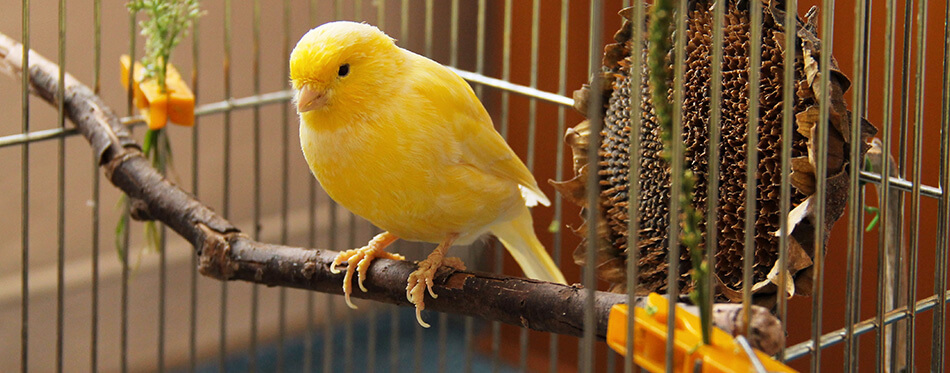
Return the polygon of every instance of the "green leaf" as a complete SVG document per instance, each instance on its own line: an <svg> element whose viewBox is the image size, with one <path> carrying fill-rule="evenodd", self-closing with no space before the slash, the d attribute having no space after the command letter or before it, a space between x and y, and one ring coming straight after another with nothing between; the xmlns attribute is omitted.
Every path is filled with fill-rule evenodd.
<svg viewBox="0 0 950 373"><path fill-rule="evenodd" d="M865 212L874 214L874 216L864 231L869 232L873 230L879 221L880 216L880 212L879 208L871 206L865 206L864 208Z"/></svg>
<svg viewBox="0 0 950 373"><path fill-rule="evenodd" d="M644 308L647 314L647 315L651 316L655 315L658 311L658 309L655 305L651 304L647 304Z"/></svg>
<svg viewBox="0 0 950 373"><path fill-rule="evenodd" d="M116 234L115 241L117 254L120 260L124 262L126 258L125 236L126 236L130 222L130 217L128 213L129 207L129 199L127 195L121 194L117 203L116 210L121 214L115 230Z"/></svg>
<svg viewBox="0 0 950 373"><path fill-rule="evenodd" d="M147 221L144 225L144 232L146 247L146 251L151 252L161 252L162 242L161 236L158 229L157 223L154 221Z"/></svg>

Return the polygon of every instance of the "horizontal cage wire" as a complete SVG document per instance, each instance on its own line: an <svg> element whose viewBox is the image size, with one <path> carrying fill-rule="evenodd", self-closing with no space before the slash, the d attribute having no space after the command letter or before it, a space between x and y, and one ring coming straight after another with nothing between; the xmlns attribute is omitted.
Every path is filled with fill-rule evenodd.
<svg viewBox="0 0 950 373"><path fill-rule="evenodd" d="M168 59L194 94L194 125L163 128L173 155L163 176L142 155L154 112L142 113L122 82L133 76L118 63L122 54L139 61L146 54L145 15L118 1L23 0L0 5L0 135L0 208L8 213L0 232L0 313L0 366L19 371L605 371L664 370L644 365L644 334L633 334L636 317L624 317L623 343L604 343L613 322L611 306L627 303L663 317L659 365L681 364L673 350L686 332L668 312L699 315L708 303L713 325L739 337L796 371L945 371L948 250L950 242L950 110L950 1L826 0L715 1L549 0L198 1L201 12ZM421 318L432 326L420 327L402 284L436 244L398 240L389 251L406 255L406 263L377 259L365 281L368 291L352 290L356 310L345 306L341 274L330 273L337 252L360 247L384 230L336 203L316 180L300 149L298 89L291 80L290 53L308 30L335 20L366 22L391 36L399 47L434 60L469 83L498 131L552 203L530 209L536 235L571 286L528 279L502 242L490 236L450 249L468 268L438 271ZM677 301L660 310L645 296L653 291ZM669 7L667 31L656 25L662 7ZM712 270L694 272L694 254ZM710 296L704 304L691 296L704 288Z"/></svg>

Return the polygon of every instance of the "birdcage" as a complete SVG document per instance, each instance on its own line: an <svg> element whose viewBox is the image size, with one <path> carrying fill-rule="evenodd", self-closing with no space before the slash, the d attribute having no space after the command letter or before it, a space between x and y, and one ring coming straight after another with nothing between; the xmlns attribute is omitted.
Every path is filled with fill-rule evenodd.
<svg viewBox="0 0 950 373"><path fill-rule="evenodd" d="M123 1L23 1L0 4L0 118L0 208L7 213L0 233L0 361L1 370L42 371L633 371L638 334L625 327L626 355L604 344L617 303L648 308L646 292L664 292L672 310L694 286L677 211L687 204L711 213L701 237L721 239L705 247L717 304L736 302L733 334L756 341L744 312L759 303L762 316L779 322L771 358L738 352L741 361L775 360L798 370L945 371L949 201L943 189L950 181L950 1L673 1L669 59L673 126L669 165L651 170L642 147L640 119L653 112L647 90L630 77L649 75L645 43L653 5L638 1L515 0L202 1L202 13L170 59L196 96L194 128L166 128L175 157L162 177L139 152L146 123L123 84L119 56L142 57L141 14L131 14ZM360 246L379 230L336 204L319 188L299 151L287 60L296 41L309 29L336 19L375 24L405 48L450 67L472 85L500 132L552 198L552 208L533 208L535 231L573 286L527 281L497 241L486 239L452 251L468 264L468 270L439 274L438 299L427 299L429 330L418 325L400 287L415 264L380 261L371 268L367 292L353 291L359 310L344 308L339 276L326 270L335 252ZM701 200L669 198L685 180L681 171L702 163ZM677 317L666 318L660 355L673 370ZM662 183L667 193L653 208L668 212L657 217L633 203ZM429 244L398 242L395 249L415 261L433 248ZM795 159L812 157L814 167L804 177ZM160 220L158 231L142 231L140 220ZM791 229L804 220L812 231L796 237ZM809 117L815 132L803 133L799 116ZM807 99L816 103L813 112L794 106ZM811 92L782 82L806 80ZM758 123L751 136L740 123ZM794 212L811 195L811 207ZM829 167L845 173L826 177ZM715 365L699 359L696 369ZM647 238L640 229L657 229Z"/></svg>

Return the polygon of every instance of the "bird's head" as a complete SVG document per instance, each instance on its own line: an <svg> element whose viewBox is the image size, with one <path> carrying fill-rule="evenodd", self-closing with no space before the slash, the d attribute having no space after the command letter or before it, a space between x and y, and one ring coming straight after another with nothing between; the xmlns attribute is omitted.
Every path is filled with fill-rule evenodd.
<svg viewBox="0 0 950 373"><path fill-rule="evenodd" d="M386 97L386 88L392 86L387 79L392 79L393 71L398 71L400 50L394 43L393 39L375 27L367 24L341 21L324 24L307 32L296 45L290 56L290 75L292 86L295 91L295 99L299 113L327 110L336 105L346 105L350 107L361 107L372 97Z"/></svg>

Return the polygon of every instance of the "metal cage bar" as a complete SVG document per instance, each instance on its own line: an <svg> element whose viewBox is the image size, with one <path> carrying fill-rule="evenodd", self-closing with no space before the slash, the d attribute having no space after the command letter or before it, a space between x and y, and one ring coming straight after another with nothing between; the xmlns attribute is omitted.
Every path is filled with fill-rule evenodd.
<svg viewBox="0 0 950 373"><path fill-rule="evenodd" d="M598 78L601 68L599 42L602 38L602 20L600 16L603 8L602 1L592 0L590 4L590 23L588 51L589 55L588 64L588 71L593 78L591 82L591 92L587 116L590 128L588 142L587 156L591 161L588 165L586 185L587 217L587 230L586 234L588 238L596 237L600 216L598 185L598 163L592 160L598 159L598 152L600 143L603 114L601 113L602 99L600 95L602 80ZM578 347L578 370L585 373L593 371L595 365L594 356L594 304L593 295L596 288L595 269L595 258L597 247L597 239L588 239L586 245L585 264L582 270L582 283L587 294L583 324L584 328L583 335Z"/></svg>
<svg viewBox="0 0 950 373"><path fill-rule="evenodd" d="M633 250L628 250L626 282L627 304L634 304L635 294L639 277L639 233L640 219L639 212L641 191L639 182L631 182L628 187L628 225L627 230L628 248L638 248ZM629 77L630 101L630 108L629 119L632 123L642 117L642 112L640 86L643 81L644 73L643 69L644 63L642 53L632 53ZM628 176L630 180L634 180L633 175L641 176L641 148L640 144L641 132L640 126L632 125L629 134L629 165ZM632 0L632 7L631 38L641 49L644 44L645 5L643 0ZM628 312L627 342L626 347L627 351L634 351L635 335L634 331L635 319L635 312ZM634 373L634 354L626 354L624 361L624 373Z"/></svg>
<svg viewBox="0 0 950 373"><path fill-rule="evenodd" d="M188 351L188 365L189 371L195 371L198 363L197 341L198 335L198 284L197 271L191 271L189 282L190 293L189 302ZM197 103L200 96L199 82L200 42L200 19L193 22L191 51L192 57L191 86ZM192 180L191 191L197 198L199 194L199 143L200 117L196 115L191 141L192 157L191 161L192 171L191 176ZM191 256L191 268L198 268L198 256Z"/></svg>
<svg viewBox="0 0 950 373"><path fill-rule="evenodd" d="M943 97L941 103L939 186L926 185L922 177L928 170L922 169L925 123L924 82L939 70L926 70L928 0L919 0L914 18L914 2L905 3L903 65L905 67L900 86L893 77L899 31L897 28L897 2L886 0L883 152L886 155L897 149L899 164L895 171L886 160L880 173L863 170L850 175L850 226L846 277L848 294L844 328L823 334L824 247L818 241L815 260L815 293L812 303L811 340L785 348L778 358L793 360L811 354L811 370L822 368L822 349L842 342L845 346L845 370L859 370L858 345L862 335L875 330L876 367L881 372L889 359L891 370L902 364L914 366L916 314L933 309L931 370L940 371L944 367L946 289L950 197L944 190L950 184L950 42L943 40ZM561 1L557 93L539 89L542 1L531 2L530 73L527 85L513 83L512 65L519 59L512 55L514 12L512 0L504 1L501 78L489 77L485 71L488 1L478 1L475 72L462 70L460 66L460 1L451 0L449 58L453 70L474 85L481 98L486 85L501 93L500 133L508 135L513 108L510 93L528 97L527 165L533 171L539 165L536 141L543 132L556 130L559 136L567 127L567 107L574 101L566 96L570 82L567 80L570 1ZM264 106L281 106L281 138L285 143L280 152L280 243L288 243L290 226L290 151L286 143L292 141L289 103L293 94L285 81L278 92L261 92L262 70L261 12L260 1L253 1L253 95L232 98L232 2L224 0L224 98L197 106L197 118L222 113L224 120L223 215L230 216L232 190L229 185L236 167L232 158L231 116L236 110L249 109L253 112L253 232L255 239L260 237L264 194L261 125ZM33 130L28 99L29 77L26 73L21 80L21 133L0 136L0 148L20 146L21 166L21 371L29 371L30 348L30 224L31 145L55 139L58 208L56 212L56 370L69 369L65 360L66 140L80 133L65 124L63 84L65 68L60 70L56 128ZM892 309L885 301L887 285L900 289L900 283L888 284L882 273L877 279L875 317L860 321L864 184L880 184L880 226L908 221L909 263L908 277L896 276L895 281L908 281L906 305ZM364 369L352 356L358 339L354 333L356 315L347 312L337 320L331 302L326 302L325 316L330 320L322 329L313 324L317 317L316 296L306 293L304 368L312 369L321 362L325 371L334 370L334 358L342 357L345 372ZM91 297L89 365L92 371L102 368L100 324L100 178L97 167L92 168L92 250L90 275L93 289ZM919 236L921 222L927 219L921 215L922 203L938 203L933 295L917 301L918 252L923 246ZM858 22L855 24L852 144L860 138L861 119L868 106L867 84L870 25ZM752 284L752 249L755 247L751 233L755 227L755 148L759 105L752 99L749 106L749 150L746 189L746 248L743 276L745 285ZM166 369L167 289L165 250L160 254L156 358L159 371ZM120 370L129 369L130 347L127 337L130 331L128 255L122 260ZM590 2L589 72L599 73L602 52L603 2ZM251 285L250 350L247 355L250 369L261 369L261 354L259 285ZM190 280L188 365L192 371L200 364L198 355L198 279L194 271ZM227 283L221 283L217 359L222 372L233 366L229 350L227 306L229 297ZM683 54L685 43L686 2L678 2L674 102L683 102ZM787 215L791 207L789 182L791 150L787 142L782 142L782 196L779 246L787 249ZM721 121L721 84L711 84L710 173L718 176L718 123ZM279 290L278 370L288 369L288 297L286 288ZM335 204L328 210L330 230L339 233L341 219L347 219L346 239L335 233L328 244L355 246L358 222L353 214L340 215ZM831 67L834 0L823 0L821 72ZM102 1L94 0L94 38L95 38L93 74L96 92L100 92ZM677 284L679 248L677 224L670 224L669 284L672 297L678 294ZM308 207L309 246L317 246L319 200L316 183L311 178ZM431 56L435 48L436 8L445 4L426 0L424 54ZM578 345L580 371L594 371L596 361L593 333L585 335ZM58 64L62 67L70 66L66 58L66 0L59 0L58 17ZM293 14L290 0L282 2L282 53L288 55L293 42ZM465 371L474 370L474 319L464 319ZM370 14L361 0L354 3L333 2L333 13L340 20L351 9L354 19L362 20ZM192 193L199 194L199 150L202 149L197 123L192 135ZM791 138L794 85L783 85L784 121L783 138ZM29 62L30 0L21 0L23 60ZM366 369L373 370L377 359L376 340L377 310L370 311L367 322L371 324ZM539 102L553 104L557 111L557 128L538 128ZM502 339L500 324L493 323L491 336L491 363L494 370L500 370ZM634 182L630 191L628 236L634 245L637 228L636 204L640 192ZM192 86L197 96L200 48L197 22L192 39ZM400 7L401 42L410 41L410 1L403 0ZM519 331L518 369L528 370L528 330ZM910 198L910 215L888 207L889 190ZM761 4L753 1L750 8L752 41L761 37ZM591 159L597 159L600 113L591 112ZM906 362L896 361L896 348L886 347L898 337L898 329L906 334ZM633 40L639 40L643 21L642 1L634 1ZM549 336L549 368L554 371L560 358L558 335ZM440 345L447 345L450 321L447 314L438 314L438 340ZM416 326L415 333L414 367L422 369L423 331ZM707 226L707 255L714 269L716 228L713 224ZM636 256L628 257L628 300L636 287ZM893 249L885 240L883 230L879 236L878 269L886 266L886 254ZM715 7L713 40L722 40L723 7ZM855 1L855 19L869 19L872 2ZM631 85L638 85L641 72L640 54L632 56ZM638 141L631 141L631 176L639 173ZM563 181L565 148L558 146L555 178ZM381 27L386 23L386 2L375 2L376 23ZM561 231L552 232L552 248L558 263L563 243ZM391 340L390 361L394 370L401 361L397 339ZM595 287L594 270L591 265L583 271L583 283L592 292ZM141 128L143 118L133 114L129 103L128 116L122 119L131 128ZM313 356L317 329L324 333L323 358ZM135 57L137 33L134 14L130 18L130 52ZM332 335L341 328L346 340L344 351L335 351ZM681 135L682 105L675 105L674 139ZM554 221L560 223L565 213L562 198L554 198ZM761 45L752 42L749 66L758 66ZM631 118L640 118L640 95L631 95ZM829 147L824 127L818 133L818 154ZM448 355L440 349L436 362L439 371L447 370ZM681 174L676 172L685 166L673 160L673 188L679 187ZM789 309L785 297L779 296L777 311L783 320ZM315 25L319 13L316 0L310 0L310 24ZM822 96L821 121L826 127L829 114L827 98ZM501 245L494 245L496 270L503 270ZM718 198L710 198L707 222L715 217ZM399 310L391 312L391 332L398 333ZM824 198L828 187L821 177L818 182L818 201ZM712 64L713 82L722 82L720 64ZM723 58L721 43L713 43L713 61ZM784 270L788 265L785 250L780 250L779 267ZM819 156L818 175L826 171L826 157ZM593 222L600 218L596 207L589 210L588 221ZM743 286L744 305L752 304L748 286ZM819 205L815 226L823 226L824 214ZM829 89L828 76L819 77L821 90ZM588 201L595 202L597 188L588 188ZM718 185L710 179L708 195L718 192ZM786 66L794 60L793 51L785 51ZM895 147L891 130L896 123L899 136ZM758 69L750 69L750 81L758 81ZM624 371L633 371L632 359L625 359ZM787 12L786 25L794 22L795 11ZM786 34L786 45L795 42L795 34ZM786 82L794 79L794 72L786 68ZM678 201L671 199L671 211L679 211ZM631 139L639 138L637 125L630 133ZM753 84L750 97L757 97L758 86ZM129 251L128 233L121 240ZM788 7L797 10L797 1L790 1ZM607 355L608 367L612 367L613 355ZM596 177L591 176L589 186L596 186ZM591 312L583 323L592 325ZM945 14L945 36L950 33ZM851 164L861 164L855 153ZM632 328L627 338L633 346ZM288 66L282 66L283 75L288 75ZM683 143L673 142L675 152ZM593 256L593 242L586 252ZM786 289L781 275L779 289ZM899 102L899 114L891 104ZM342 328L333 323L343 321Z"/></svg>

